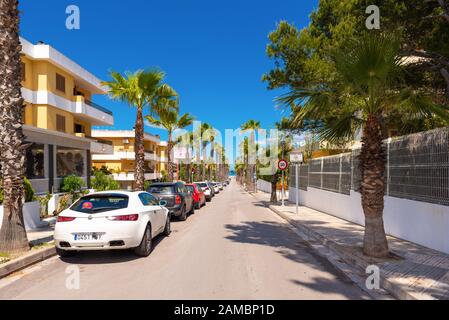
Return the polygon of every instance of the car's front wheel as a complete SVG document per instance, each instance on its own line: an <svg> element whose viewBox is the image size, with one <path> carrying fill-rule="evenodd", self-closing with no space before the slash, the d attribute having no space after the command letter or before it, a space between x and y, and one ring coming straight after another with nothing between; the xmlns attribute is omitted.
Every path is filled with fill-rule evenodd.
<svg viewBox="0 0 449 320"><path fill-rule="evenodd" d="M171 219L169 214L167 217L166 223L163 234L168 237L171 233Z"/></svg>
<svg viewBox="0 0 449 320"><path fill-rule="evenodd" d="M142 240L140 245L134 249L135 254L142 257L146 257L149 256L152 250L152 242L151 227L152 226L148 225L145 230Z"/></svg>

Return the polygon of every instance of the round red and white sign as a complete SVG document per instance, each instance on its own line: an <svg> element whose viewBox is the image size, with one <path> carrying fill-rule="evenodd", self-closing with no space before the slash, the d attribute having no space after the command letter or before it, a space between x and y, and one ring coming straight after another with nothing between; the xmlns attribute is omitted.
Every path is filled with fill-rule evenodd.
<svg viewBox="0 0 449 320"><path fill-rule="evenodd" d="M278 164L278 166L279 170L283 171L287 169L288 167L288 162L285 160L280 160Z"/></svg>

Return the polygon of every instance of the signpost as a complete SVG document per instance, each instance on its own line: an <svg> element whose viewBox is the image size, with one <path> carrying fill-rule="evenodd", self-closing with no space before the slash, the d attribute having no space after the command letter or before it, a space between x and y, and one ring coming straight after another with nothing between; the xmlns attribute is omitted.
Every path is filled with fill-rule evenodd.
<svg viewBox="0 0 449 320"><path fill-rule="evenodd" d="M284 206L284 192L285 194L284 185L284 172L288 167L288 163L286 160L282 159L278 162L278 168L281 172L282 170L282 175L281 190L281 194L282 206Z"/></svg>
<svg viewBox="0 0 449 320"><path fill-rule="evenodd" d="M295 176L296 198L296 213L298 216L299 204L299 174L298 170L300 162L301 163L303 163L303 154L301 153L299 154L291 154L290 157L290 161L293 163L295 163Z"/></svg>

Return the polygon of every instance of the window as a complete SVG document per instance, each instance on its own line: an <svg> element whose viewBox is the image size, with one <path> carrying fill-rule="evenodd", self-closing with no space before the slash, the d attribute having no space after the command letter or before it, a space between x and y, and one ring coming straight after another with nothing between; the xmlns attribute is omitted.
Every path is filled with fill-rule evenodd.
<svg viewBox="0 0 449 320"><path fill-rule="evenodd" d="M74 132L77 133L85 133L85 129L83 125L79 124L75 124L74 127Z"/></svg>
<svg viewBox="0 0 449 320"><path fill-rule="evenodd" d="M159 204L159 203L155 197L148 193L142 193L138 195L141 201L144 206L154 206Z"/></svg>
<svg viewBox="0 0 449 320"><path fill-rule="evenodd" d="M56 115L56 130L60 132L66 132L66 118L64 116L60 115Z"/></svg>
<svg viewBox="0 0 449 320"><path fill-rule="evenodd" d="M57 146L56 163L57 175L59 178L71 175L84 176L85 158L85 150L74 149L65 147Z"/></svg>
<svg viewBox="0 0 449 320"><path fill-rule="evenodd" d="M21 72L22 71L21 75L22 77L22 81L26 81L26 65L23 61L22 63L22 68Z"/></svg>
<svg viewBox="0 0 449 320"><path fill-rule="evenodd" d="M175 193L174 190L173 186L156 185L154 186L150 186L149 190L146 190L150 193L161 194L171 194Z"/></svg>
<svg viewBox="0 0 449 320"><path fill-rule="evenodd" d="M40 179L45 178L44 169L44 144L31 144L33 145L26 150L26 177L29 179Z"/></svg>
<svg viewBox="0 0 449 320"><path fill-rule="evenodd" d="M84 213L92 214L109 211L123 209L127 208L129 200L128 196L120 194L102 194L104 195L87 196L83 197L76 202L71 208L71 210Z"/></svg>
<svg viewBox="0 0 449 320"><path fill-rule="evenodd" d="M56 74L56 88L57 90L65 93L66 91L65 77L59 74Z"/></svg>

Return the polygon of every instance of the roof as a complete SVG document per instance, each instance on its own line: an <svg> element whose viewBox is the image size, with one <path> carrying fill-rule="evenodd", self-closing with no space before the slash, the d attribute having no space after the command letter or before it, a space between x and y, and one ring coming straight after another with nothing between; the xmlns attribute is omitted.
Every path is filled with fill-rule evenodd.
<svg viewBox="0 0 449 320"><path fill-rule="evenodd" d="M101 84L102 81L85 69L49 45L42 43L35 45L21 37L20 39L22 46L22 53L28 58L32 60L39 60L48 61L70 74L77 80L77 85L90 91L95 94L106 94L108 90L106 87Z"/></svg>

